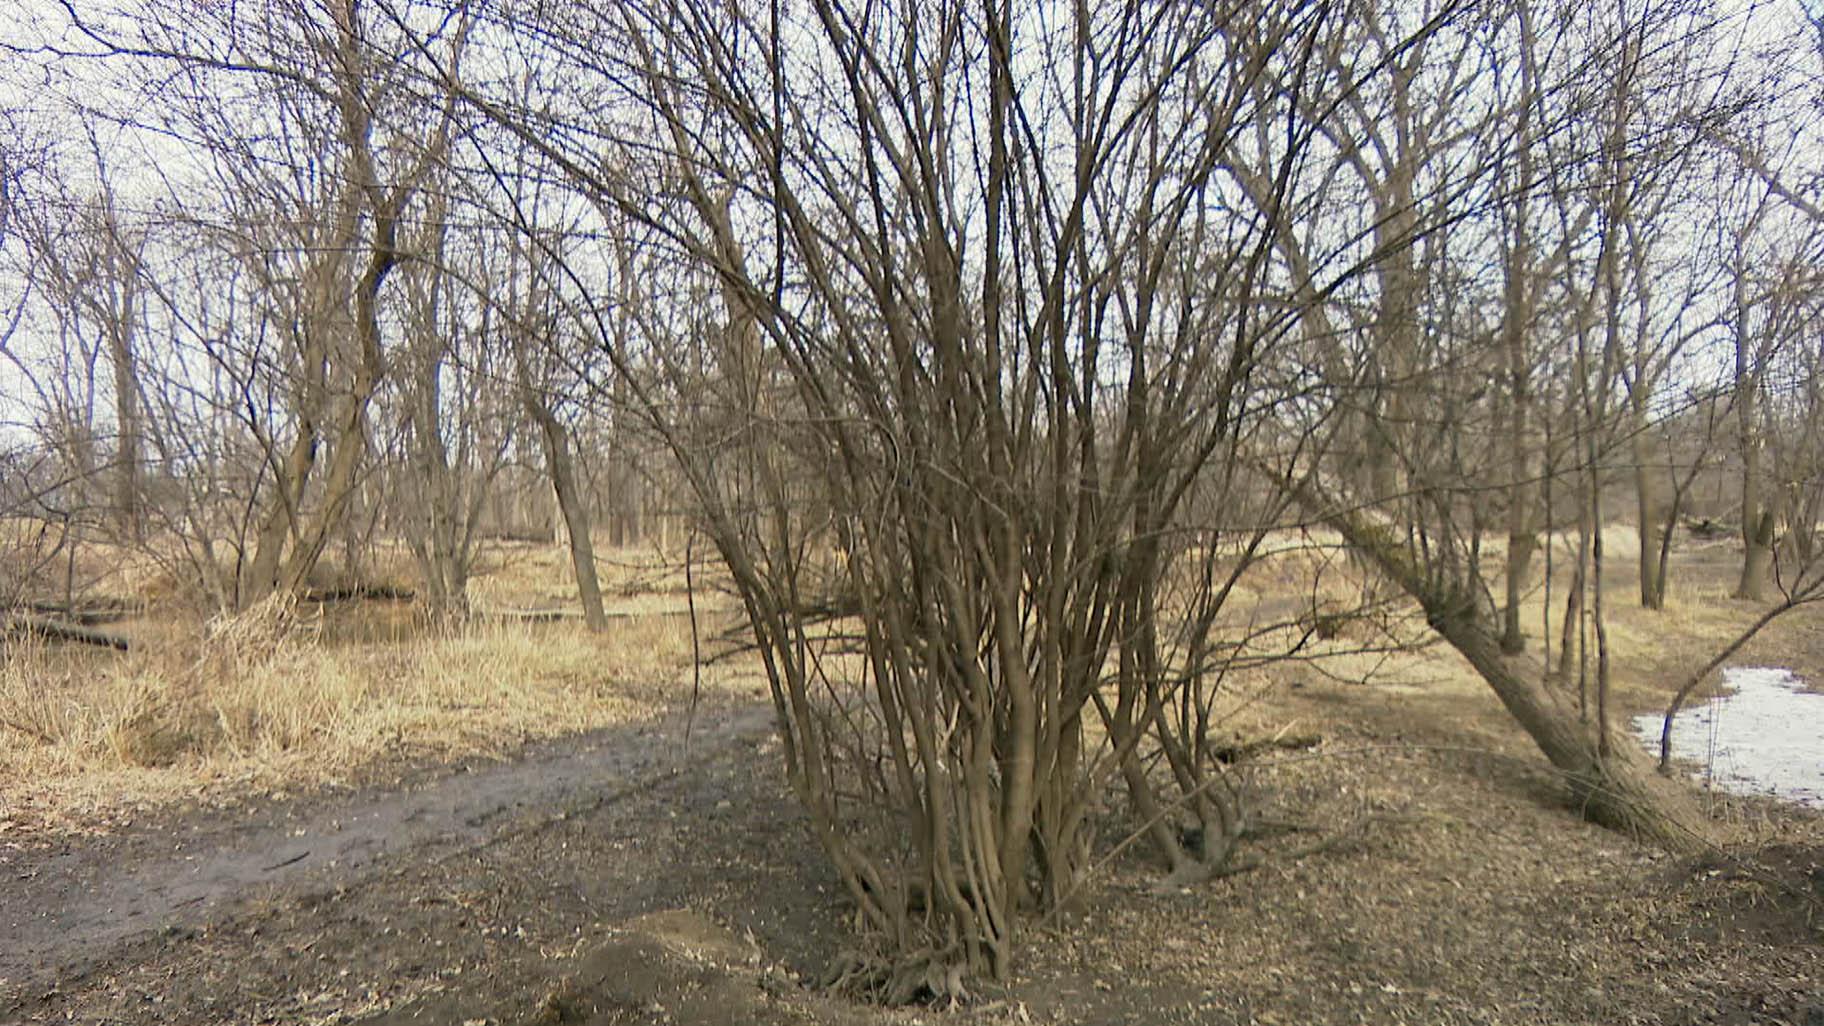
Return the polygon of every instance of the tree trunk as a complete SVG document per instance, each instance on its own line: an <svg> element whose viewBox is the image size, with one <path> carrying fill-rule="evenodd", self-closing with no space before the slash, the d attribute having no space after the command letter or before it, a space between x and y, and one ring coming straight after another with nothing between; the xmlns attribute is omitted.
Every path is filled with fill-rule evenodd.
<svg viewBox="0 0 1824 1026"><path fill-rule="evenodd" d="M118 436L115 473L115 514L121 534L130 542L138 542L142 533L142 518L140 506L140 471L143 430L138 400L138 387L134 364L133 343L136 292L132 278L116 286L124 292L108 332Z"/></svg>
<svg viewBox="0 0 1824 1026"><path fill-rule="evenodd" d="M1417 237L1419 218L1414 197L1414 175L1410 154L1402 153L1376 198L1379 211L1386 211L1376 225L1376 245L1386 255L1377 271L1383 298L1376 322L1376 387L1370 409L1368 473L1374 499L1383 502L1396 499L1407 487L1399 455L1407 450L1402 436L1409 432L1412 368L1416 360L1422 278L1416 266L1413 242Z"/></svg>
<svg viewBox="0 0 1824 1026"><path fill-rule="evenodd" d="M1671 850L1686 851L1704 847L1710 833L1706 819L1691 789L1656 774L1644 752L1627 743L1604 750L1600 736L1555 694L1538 682L1544 675L1540 667L1502 653L1498 639L1474 603L1424 571L1389 530L1363 510L1334 503L1315 504L1308 490L1305 498L1343 537L1424 608L1431 627L1469 662L1567 782L1574 803L1585 818Z"/></svg>
<svg viewBox="0 0 1824 1026"><path fill-rule="evenodd" d="M310 268L312 302L303 331L302 380L293 400L298 432L284 468L274 468L278 495L262 531L243 605L275 592L298 593L306 587L327 546L345 522L367 456L367 411L385 371L379 304L382 289L401 256L397 246L398 224L413 190L402 184L386 189L375 165L370 101L358 76L361 59L354 3L335 8L337 57L343 62L334 93L349 179L337 201L337 214L329 237L339 249L325 254ZM322 444L331 446L315 516L305 517L304 502ZM343 278L343 262L351 252L365 252L365 262L352 282ZM344 331L352 333L352 352L334 351L327 340ZM363 222L371 222L371 237L362 238ZM340 389L330 387L336 376L346 380Z"/></svg>
<svg viewBox="0 0 1824 1026"><path fill-rule="evenodd" d="M1637 504L1639 591L1641 607L1651 610L1663 610L1665 599L1664 565L1659 558L1663 533L1666 529L1665 506L1659 483L1655 481L1649 463L1651 455L1643 424L1636 423L1633 434L1632 451Z"/></svg>
<svg viewBox="0 0 1824 1026"><path fill-rule="evenodd" d="M1533 312L1533 265L1531 229L1528 212L1528 188L1533 178L1533 148L1530 144L1532 100L1521 105L1518 129L1521 137L1515 153L1517 181L1513 210L1511 247L1504 268L1501 345L1508 385L1506 430L1512 465L1507 497L1508 545L1504 584L1502 651L1511 655L1524 651L1525 641L1521 623L1521 605L1538 541L1535 528L1536 484L1531 439L1533 398L1531 384L1534 363L1529 357L1527 340ZM1520 69L1523 93L1531 98L1537 93L1534 62L1522 58ZM1520 17L1524 51L1531 52L1530 23L1523 12Z"/></svg>
<svg viewBox="0 0 1824 1026"><path fill-rule="evenodd" d="M521 401L540 429L552 485L561 517L563 530L568 536L570 553L586 624L591 631L604 630L607 624L595 563L588 510L580 493L567 430L533 389L522 356L519 366Z"/></svg>
<svg viewBox="0 0 1824 1026"><path fill-rule="evenodd" d="M1703 849L1712 830L1693 792L1687 786L1657 774L1645 752L1628 743L1612 746L1604 754L1599 737L1551 692L1535 683L1537 675L1521 662L1505 656L1484 629L1461 614L1444 611L1432 617L1433 625L1473 666L1567 782L1575 805L1586 819L1676 852Z"/></svg>
<svg viewBox="0 0 1824 1026"><path fill-rule="evenodd" d="M546 514L549 542L554 548L569 549L568 529L566 525L564 505L555 485L548 480L549 490L548 497L550 501Z"/></svg>
<svg viewBox="0 0 1824 1026"><path fill-rule="evenodd" d="M1758 518L1751 522L1745 520L1743 532L1745 547L1743 567L1734 597L1761 602L1765 597L1772 562L1775 528L1775 517L1771 510L1761 509Z"/></svg>
<svg viewBox="0 0 1824 1026"><path fill-rule="evenodd" d="M607 626L595 561L588 511L580 495L569 448L563 427L552 418L541 425L545 436L547 458L563 516L581 603L589 629L599 631Z"/></svg>
<svg viewBox="0 0 1824 1026"><path fill-rule="evenodd" d="M379 291L398 257L393 247L393 218L381 219L376 242L366 270L357 283L354 298L359 354L354 358L349 389L334 426L332 455L325 476L320 508L309 521L295 522L292 544L277 578L277 590L294 593L305 588L327 545L348 514L367 449L367 408L379 385L383 366L378 311Z"/></svg>
<svg viewBox="0 0 1824 1026"><path fill-rule="evenodd" d="M1741 504L1741 528L1744 545L1743 567L1734 597L1758 601L1764 597L1768 573L1772 561L1773 519L1766 505L1762 458L1765 444L1760 425L1759 397L1762 375L1760 353L1751 350L1750 339L1741 336L1747 329L1748 303L1742 296L1743 285L1738 281L1736 299L1737 313L1734 386L1738 441L1742 463Z"/></svg>
<svg viewBox="0 0 1824 1026"><path fill-rule="evenodd" d="M278 589L285 544L296 532L299 511L311 473L315 466L318 444L314 419L307 414L299 417L297 432L282 462L275 461L271 468L273 497L268 500L268 509L256 535L251 562L242 567L237 579L236 609L244 609L264 599Z"/></svg>
<svg viewBox="0 0 1824 1026"><path fill-rule="evenodd" d="M469 569L463 517L456 479L457 469L452 466L440 423L441 397L440 382L441 359L429 360L411 402L414 428L411 443L414 447L411 460L417 475L416 506L406 531L425 582L430 613L437 620L459 620L468 614L467 582Z"/></svg>
<svg viewBox="0 0 1824 1026"><path fill-rule="evenodd" d="M1587 558L1580 553L1580 560L1575 570L1566 600L1561 626L1561 638L1557 676L1561 682L1568 682L1573 679L1573 672L1577 650L1576 646L1582 615L1582 598L1584 587L1584 562ZM1580 708L1580 714L1585 711Z"/></svg>
<svg viewBox="0 0 1824 1026"><path fill-rule="evenodd" d="M1503 652L1516 655L1524 650L1525 640L1521 624L1521 606L1525 588L1530 577L1530 567L1537 545L1537 537L1533 532L1522 529L1510 530L1506 560L1503 626L1500 645Z"/></svg>

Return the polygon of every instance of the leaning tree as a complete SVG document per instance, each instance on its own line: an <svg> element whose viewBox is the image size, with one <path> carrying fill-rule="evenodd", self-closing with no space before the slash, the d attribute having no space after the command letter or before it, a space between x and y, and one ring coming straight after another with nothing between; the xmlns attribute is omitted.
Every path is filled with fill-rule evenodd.
<svg viewBox="0 0 1824 1026"><path fill-rule="evenodd" d="M1383 111L1400 125L1409 106L1434 113L1425 137L1435 143L1400 203L1413 280L1374 278L1328 298L1339 350L1337 366L1374 366L1389 319L1408 326L1393 387L1424 399L1399 408L1362 400L1390 388L1384 375L1328 375L1324 400L1342 412L1366 407L1388 422L1379 434L1394 464L1386 480L1365 482L1342 466L1288 485L1308 511L1334 526L1355 550L1421 607L1431 627L1466 659L1564 777L1576 802L1589 818L1675 848L1690 848L1708 836L1708 824L1688 789L1658 776L1635 742L1611 725L1603 578L1604 485L1643 449L1666 363L1686 342L1666 304L1691 299L1673 286L1692 277L1656 259L1675 247L1650 237L1643 220L1666 211L1668 181L1692 168L1706 127L1745 103L1723 26L1703 4L1676 2L1642 8L1497 3L1480 7L1487 19L1449 28L1480 40L1452 52L1483 55L1482 89L1464 89L1458 64L1445 61L1367 91L1370 141ZM1581 538L1573 614L1588 617L1592 676L1567 679L1525 652L1518 614L1537 531L1552 523L1552 502L1575 510ZM1314 234L1298 260L1312 267L1351 256L1382 263L1384 215L1329 252L1340 233ZM1332 202L1357 208L1386 189L1385 180L1356 168L1343 146ZM1660 525L1656 505L1642 501L1643 533ZM1489 537L1506 534L1505 582ZM1658 538L1641 552L1642 567L1657 566ZM1365 43L1334 57L1351 68ZM1355 327L1343 317L1365 309Z"/></svg>

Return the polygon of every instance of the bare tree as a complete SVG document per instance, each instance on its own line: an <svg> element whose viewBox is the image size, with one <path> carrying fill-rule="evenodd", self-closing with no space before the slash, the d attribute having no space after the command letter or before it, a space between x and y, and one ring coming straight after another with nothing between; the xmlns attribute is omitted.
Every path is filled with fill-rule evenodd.
<svg viewBox="0 0 1824 1026"><path fill-rule="evenodd" d="M400 224L449 144L449 103L419 102L403 90L405 70L379 58L372 34L390 27L357 0L344 0L321 10L283 6L267 9L258 18L199 20L155 5L140 10L130 29L76 23L76 33L103 54L132 56L174 73L161 78L171 102L160 111L184 137L199 139L220 190L215 207L193 209L189 218L228 237L260 290L261 320L251 345L265 367L231 359L229 369L251 387L263 381L280 389L283 407L267 411L252 393L244 396L243 420L265 451L264 492L257 500L258 524L237 573L236 604L303 587L344 522L357 491L369 448L368 411L386 369L382 308L384 284L401 260ZM446 57L461 51L467 22L456 22L438 43ZM184 210L190 196L173 197ZM247 102L223 104L223 95Z"/></svg>
<svg viewBox="0 0 1824 1026"><path fill-rule="evenodd" d="M1806 347L1815 335L1815 310L1812 293L1824 222L1780 223L1769 191L1759 189L1760 196L1733 234L1730 263L1731 299L1728 321L1733 340L1733 399L1741 473L1741 533L1745 554L1736 597L1759 601L1766 596L1782 512L1779 488L1768 479L1769 415L1766 392L1769 373L1783 352Z"/></svg>
<svg viewBox="0 0 1824 1026"><path fill-rule="evenodd" d="M535 427L542 446L546 472L555 495L586 624L593 630L603 630L607 624L597 570L590 510L577 469L573 433L558 412L562 393L552 384L556 376L553 356L563 350L556 336L565 329L560 307L550 299L554 287L540 267L548 262L539 248L510 242L515 257L506 291L513 376L518 400Z"/></svg>
<svg viewBox="0 0 1824 1026"><path fill-rule="evenodd" d="M403 503L400 515L433 618L460 618L468 613L468 582L475 561L484 504L505 461L518 415L503 383L510 354L499 343L501 317L492 298L478 291L492 287L491 249L501 241L490 234L454 231L449 221L447 193L434 189L412 248L414 260L403 268L404 339L394 365L405 464L391 493Z"/></svg>
<svg viewBox="0 0 1824 1026"><path fill-rule="evenodd" d="M1297 390L1306 361L1283 352L1300 317L1272 259L1294 168L1315 136L1302 116L1323 75L1312 54L1334 42L1327 12L1259 7L1078 9L1060 24L1003 6L945 5L901 21L817 3L798 13L678 3L593 17L571 10L554 42L577 93L526 104L473 92L470 99L647 240L600 257L559 250L575 321L594 327L632 398L677 458L746 608L771 682L790 782L881 948L849 978L891 999L958 991L969 976L1007 974L1024 914L1068 901L1087 867L1095 781L1114 771L1180 878L1222 871L1242 825L1231 787L1207 745L1209 703L1233 648L1216 640L1217 612L1284 501L1250 495L1233 449L1271 420L1264 381ZM580 109L619 111L629 144L602 162ZM1230 173L1237 145L1287 125L1246 186ZM604 275L642 282L630 336L609 323L621 289L594 284ZM834 649L828 623L852 613L861 649L851 658ZM1262 214L1235 215L1230 190L1261 187ZM1198 825L1190 846L1166 822L1175 806ZM1149 751L1163 756L1164 780L1142 770ZM1193 587L1166 587L1167 574L1183 571Z"/></svg>
<svg viewBox="0 0 1824 1026"><path fill-rule="evenodd" d="M1604 477L1627 442L1624 398L1631 377L1648 397L1666 359L1641 357L1643 340L1684 338L1643 332L1650 273L1665 274L1630 226L1657 201L1653 177L1636 173L1656 146L1683 152L1659 119L1665 102L1698 73L1683 54L1710 55L1712 24L1698 12L1674 6L1640 13L1620 7L1597 12L1501 6L1506 18L1479 23L1493 54L1523 73L1514 90L1493 92L1481 108L1456 97L1451 125L1462 125L1457 142L1421 165L1416 234L1422 315L1406 378L1425 408L1401 419L1397 451L1405 484L1391 496L1338 473L1291 485L1309 510L1322 517L1423 608L1430 625L1468 660L1567 780L1578 807L1594 819L1682 849L1707 835L1705 820L1689 793L1658 778L1635 747L1610 736L1601 580ZM1572 486L1587 543L1576 585L1595 626L1593 704L1567 692L1520 652L1517 616L1530 543L1531 482ZM1481 540L1502 513L1509 542L1505 604L1485 568ZM1376 320L1389 316L1384 279L1363 296ZM1494 278L1478 270L1490 250L1502 254L1506 267ZM1545 438L1528 438L1524 425L1542 408ZM1521 342L1521 332L1550 333L1537 355ZM1506 150L1509 139L1533 147L1530 155ZM1724 74L1711 59L1702 74ZM1529 449L1540 470L1526 473ZM1396 321L1405 303L1393 297Z"/></svg>
<svg viewBox="0 0 1824 1026"><path fill-rule="evenodd" d="M93 196L40 196L33 240L42 287L40 297L58 307L57 315L69 333L86 337L80 344L105 354L110 369L112 409L111 452L105 457L107 477L112 478L110 512L115 529L128 540L138 540L142 529L143 418L141 412L136 337L145 318L143 263L148 234L145 226L126 224L100 143L92 134L89 141L98 180Z"/></svg>
<svg viewBox="0 0 1824 1026"><path fill-rule="evenodd" d="M1813 344L1787 346L1762 382L1770 378L1780 386L1768 391L1771 468L1768 477L1778 482L1779 502L1785 513L1785 529L1775 550L1767 554L1766 586L1774 592L1773 600L1761 614L1702 666L1681 681L1665 711L1660 731L1659 770L1670 773L1673 755L1671 741L1675 718L1686 701L1715 671L1777 619L1797 609L1824 601L1824 458L1824 377L1824 347ZM1815 340L1824 324L1824 312L1814 286L1785 301L1806 311L1795 318L1804 324L1803 335ZM1792 276L1816 282L1816 264L1809 274Z"/></svg>

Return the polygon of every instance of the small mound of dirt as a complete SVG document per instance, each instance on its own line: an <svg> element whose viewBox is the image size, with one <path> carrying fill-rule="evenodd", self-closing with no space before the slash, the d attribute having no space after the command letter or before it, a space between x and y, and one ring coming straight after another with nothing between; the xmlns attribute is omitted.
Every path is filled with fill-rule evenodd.
<svg viewBox="0 0 1824 1026"><path fill-rule="evenodd" d="M572 967L544 989L542 998L530 994L502 1014L488 1016L447 993L398 1009L375 1021L373 1026L484 1021L531 1026L632 1026L639 1023L672 1026L721 1026L732 1023L778 1026L803 1020L786 1004L771 995L780 989L764 967L759 949L696 912L674 910L643 915L610 931L607 937L574 960Z"/></svg>
<svg viewBox="0 0 1824 1026"><path fill-rule="evenodd" d="M558 1026L571 1023L608 1024L659 1022L682 1024L779 1021L768 1016L767 1001L755 969L760 953L699 914L677 910L651 914L632 921L580 959L580 964L542 1000L525 1026Z"/></svg>

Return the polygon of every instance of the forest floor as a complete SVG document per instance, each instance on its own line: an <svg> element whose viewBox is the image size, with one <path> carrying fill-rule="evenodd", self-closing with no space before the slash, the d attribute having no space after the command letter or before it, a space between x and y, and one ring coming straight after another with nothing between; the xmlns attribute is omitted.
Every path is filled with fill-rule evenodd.
<svg viewBox="0 0 1824 1026"><path fill-rule="evenodd" d="M1485 687L1437 646L1412 655L1278 666L1252 680L1227 727L1245 738L1292 732L1322 737L1316 748L1264 756L1239 770L1262 834L1248 843L1261 868L1196 888L1163 891L1142 844L1110 858L1069 920L1032 927L1012 983L955 1008L878 1009L849 1003L813 985L849 942L852 914L784 784L765 688L752 666L733 659L706 676L693 713L688 665L612 674L554 736L471 729L485 744L364 748L360 758L267 758L248 768L221 754L183 787L184 760L123 775L69 762L72 779L0 784L0 1023L675 1023L985 1024L1020 1023L1758 1023L1824 1026L1824 815L1762 800L1714 799L1729 844L1701 857L1671 857L1578 821L1540 759ZM1751 608L1725 599L1728 545L1682 548L1673 607L1655 621L1615 594L1619 703L1633 712L1653 708ZM1824 681L1824 618L1811 609L1779 622L1732 663L1787 666ZM575 624L527 626L523 652L564 645ZM1118 799L1110 799L1101 851L1130 829Z"/></svg>

